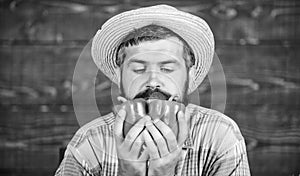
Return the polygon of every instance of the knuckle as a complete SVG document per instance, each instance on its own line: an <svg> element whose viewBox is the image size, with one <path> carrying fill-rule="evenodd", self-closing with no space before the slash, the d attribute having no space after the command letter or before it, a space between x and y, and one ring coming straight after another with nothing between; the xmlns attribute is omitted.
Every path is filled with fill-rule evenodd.
<svg viewBox="0 0 300 176"><path fill-rule="evenodd" d="M134 140L132 135L131 134L127 134L125 140L128 141L133 141Z"/></svg>
<svg viewBox="0 0 300 176"><path fill-rule="evenodd" d="M162 146L166 145L166 143L164 139L160 138L157 140L156 141L156 142L158 146Z"/></svg>

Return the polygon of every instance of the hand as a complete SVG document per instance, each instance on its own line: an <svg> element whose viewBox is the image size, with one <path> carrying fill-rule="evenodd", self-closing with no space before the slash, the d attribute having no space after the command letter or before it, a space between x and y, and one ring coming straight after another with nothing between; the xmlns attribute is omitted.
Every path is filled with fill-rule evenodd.
<svg viewBox="0 0 300 176"><path fill-rule="evenodd" d="M179 111L177 118L179 126L178 140L172 130L168 127L165 123L158 119L154 120L154 123L146 122L146 129L143 133L144 138L147 148L147 152L150 156L148 174L150 176L164 175L162 176L174 175L175 168L180 158L182 150L182 145L187 137L188 132L187 123L184 116L183 111Z"/></svg>
<svg viewBox="0 0 300 176"><path fill-rule="evenodd" d="M143 150L143 146L144 142L143 142L141 133L144 131L145 122L148 121L144 118L141 118L129 131L123 139L123 125L125 120L126 114L126 110L120 110L116 118L114 130L117 151L118 157L118 176L126 175L130 175L134 176L136 175L140 176L141 175L146 175L146 163L148 158L148 154Z"/></svg>

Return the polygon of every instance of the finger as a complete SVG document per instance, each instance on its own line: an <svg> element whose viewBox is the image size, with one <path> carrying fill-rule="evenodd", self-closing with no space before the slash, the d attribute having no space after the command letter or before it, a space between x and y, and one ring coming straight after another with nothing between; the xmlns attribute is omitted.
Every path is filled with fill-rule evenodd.
<svg viewBox="0 0 300 176"><path fill-rule="evenodd" d="M167 144L165 139L162 135L154 125L154 124L148 121L146 124L146 128L150 134L152 138L156 144L157 147L160 155L160 157L162 157L168 154L169 153Z"/></svg>
<svg viewBox="0 0 300 176"><path fill-rule="evenodd" d="M142 146L143 150L141 153L141 154L138 159L140 160L138 161L145 161L149 160L149 152L147 148L146 149L146 145L142 145L143 147Z"/></svg>
<svg viewBox="0 0 300 176"><path fill-rule="evenodd" d="M140 120L135 123L135 125L133 125L126 135L124 141L124 145L130 148L128 149L131 149L132 145L136 139L144 129L145 127L145 125L146 119L142 118Z"/></svg>
<svg viewBox="0 0 300 176"><path fill-rule="evenodd" d="M179 111L177 117L178 122L179 126L178 141L178 145L181 146L185 141L188 135L188 128L187 121L185 119L184 113L181 111Z"/></svg>
<svg viewBox="0 0 300 176"><path fill-rule="evenodd" d="M154 124L160 132L165 139L166 140L169 152L172 152L177 149L177 140L175 135L172 130L171 130L169 126L168 126L163 122L159 119L155 119L157 120L154 120Z"/></svg>
<svg viewBox="0 0 300 176"><path fill-rule="evenodd" d="M149 153L151 159L155 159L160 158L159 153L157 147L154 142L151 136L147 130L144 130L142 134L143 134L143 137L146 144L146 148L148 153Z"/></svg>
<svg viewBox="0 0 300 176"><path fill-rule="evenodd" d="M125 110L121 109L117 114L115 120L114 127L114 131L115 137L117 144L118 144L122 143L123 139L123 125L125 120L126 112Z"/></svg>
<svg viewBox="0 0 300 176"><path fill-rule="evenodd" d="M121 96L119 96L118 95L117 100L123 103L127 101L127 99Z"/></svg>
<svg viewBox="0 0 300 176"><path fill-rule="evenodd" d="M136 159L138 158L140 154L143 149L142 147L143 145L142 137L141 134L140 134L133 143L130 150L131 156L132 158L136 158Z"/></svg>

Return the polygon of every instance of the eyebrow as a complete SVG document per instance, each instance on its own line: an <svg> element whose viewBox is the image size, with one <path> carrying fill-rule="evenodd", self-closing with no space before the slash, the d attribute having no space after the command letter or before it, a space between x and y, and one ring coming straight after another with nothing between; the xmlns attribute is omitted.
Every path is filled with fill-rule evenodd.
<svg viewBox="0 0 300 176"><path fill-rule="evenodd" d="M166 64L173 63L178 65L179 64L178 61L174 60L166 60L168 61L163 61L158 63L162 65Z"/></svg>
<svg viewBox="0 0 300 176"><path fill-rule="evenodd" d="M142 60L136 59L130 59L132 60L128 60L130 61L126 64L129 65L134 62L144 64L148 62Z"/></svg>
<svg viewBox="0 0 300 176"><path fill-rule="evenodd" d="M131 59L128 63L127 65L129 65L134 62L144 64L148 63L147 62L147 61L136 59ZM169 64L169 63L173 63L178 65L178 61L174 60L165 60L167 61L163 61L159 62L160 65Z"/></svg>

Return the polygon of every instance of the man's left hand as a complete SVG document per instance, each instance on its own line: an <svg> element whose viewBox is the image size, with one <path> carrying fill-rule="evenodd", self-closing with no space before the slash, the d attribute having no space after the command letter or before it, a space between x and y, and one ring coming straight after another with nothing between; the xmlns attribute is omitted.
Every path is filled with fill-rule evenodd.
<svg viewBox="0 0 300 176"><path fill-rule="evenodd" d="M177 140L173 132L165 123L158 119L153 121L153 123L149 122L146 123L146 130L144 130L143 134L147 149L150 156L149 162L148 175L151 176L163 175L164 176L174 175L176 166L181 156L182 148L181 148L183 143L187 137L187 123L184 116L183 112L179 111L177 118L179 126L179 131Z"/></svg>

